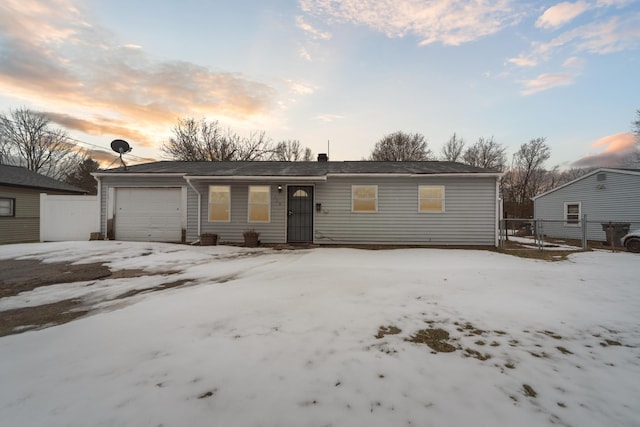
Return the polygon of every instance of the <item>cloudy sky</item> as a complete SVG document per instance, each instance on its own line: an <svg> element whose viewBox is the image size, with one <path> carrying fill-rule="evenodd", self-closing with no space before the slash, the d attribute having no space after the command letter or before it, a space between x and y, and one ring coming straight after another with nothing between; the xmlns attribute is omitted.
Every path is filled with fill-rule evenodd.
<svg viewBox="0 0 640 427"><path fill-rule="evenodd" d="M296 139L316 153L330 151L330 160L358 160L368 156L377 139L396 130L423 133L436 154L454 132L471 144L479 138L493 136L513 153L519 145L537 137L546 137L553 154L548 166L586 164L595 160L610 161L627 155L634 142L630 129L640 102L640 0L582 0L565 2L501 0L180 0L1 0L0 5L0 112L23 106L47 113L56 126L65 128L73 138L108 149L111 140L122 137L131 143L137 156L162 159L161 147L179 117L215 119L243 134L262 129L274 140Z"/></svg>

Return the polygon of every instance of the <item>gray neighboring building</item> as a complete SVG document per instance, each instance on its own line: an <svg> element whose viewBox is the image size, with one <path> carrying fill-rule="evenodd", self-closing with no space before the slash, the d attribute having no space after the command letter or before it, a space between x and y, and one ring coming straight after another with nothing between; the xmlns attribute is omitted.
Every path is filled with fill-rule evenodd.
<svg viewBox="0 0 640 427"><path fill-rule="evenodd" d="M163 161L96 172L94 176L99 180L99 195L101 207L101 232L115 240L168 241L196 241L203 232L217 233L222 242L243 242L243 231L252 229L259 232L261 243L370 244L407 245L496 245L499 212L498 183L501 173L452 162L425 161L419 162L320 161L316 162L184 162Z"/></svg>
<svg viewBox="0 0 640 427"><path fill-rule="evenodd" d="M549 237L581 239L582 235L582 215L587 214L587 239L592 240L607 241L606 234L602 229L601 223L615 222L622 223L630 223L631 230L640 228L640 169L621 169L601 168L566 184L534 197L534 218L541 220L551 220L543 222L543 233Z"/></svg>
<svg viewBox="0 0 640 427"><path fill-rule="evenodd" d="M35 242L40 241L40 192L52 195L79 194L86 194L84 190L68 184L34 172L22 167L6 165L0 165L0 244L7 243Z"/></svg>

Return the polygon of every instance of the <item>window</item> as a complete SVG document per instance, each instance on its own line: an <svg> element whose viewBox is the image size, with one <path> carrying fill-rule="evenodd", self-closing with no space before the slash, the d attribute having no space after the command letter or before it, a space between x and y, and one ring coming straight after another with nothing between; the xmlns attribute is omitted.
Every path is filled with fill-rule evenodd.
<svg viewBox="0 0 640 427"><path fill-rule="evenodd" d="M565 202L564 207L565 225L570 226L580 226L581 208L581 203L577 202Z"/></svg>
<svg viewBox="0 0 640 427"><path fill-rule="evenodd" d="M377 212L377 207L378 201L377 197L378 189L377 185L352 185L352 212Z"/></svg>
<svg viewBox="0 0 640 427"><path fill-rule="evenodd" d="M14 217L15 215L15 199L11 198L0 198L0 217Z"/></svg>
<svg viewBox="0 0 640 427"><path fill-rule="evenodd" d="M419 212L444 212L444 186L418 186L419 208Z"/></svg>
<svg viewBox="0 0 640 427"><path fill-rule="evenodd" d="M230 222L230 186L209 186L209 221L214 222Z"/></svg>
<svg viewBox="0 0 640 427"><path fill-rule="evenodd" d="M249 186L248 209L248 222L270 222L270 186Z"/></svg>

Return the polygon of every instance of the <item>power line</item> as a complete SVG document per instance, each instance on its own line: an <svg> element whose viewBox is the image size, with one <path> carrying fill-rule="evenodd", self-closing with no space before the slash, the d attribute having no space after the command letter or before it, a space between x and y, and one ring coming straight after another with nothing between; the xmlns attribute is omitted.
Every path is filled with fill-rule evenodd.
<svg viewBox="0 0 640 427"><path fill-rule="evenodd" d="M88 142L79 140L71 137L67 137L67 139L74 141L74 142L83 144L100 149L104 151L108 151L109 150L105 148ZM150 160L149 158L145 158L127 153L128 156L131 157L144 161ZM116 156L117 157L118 156L114 154L114 156Z"/></svg>
<svg viewBox="0 0 640 427"><path fill-rule="evenodd" d="M65 139L96 148L108 152L107 148L99 146L95 144L80 140L69 136L65 136ZM132 157L142 161L147 161L152 159L136 156L138 155L126 154L130 157ZM19 123L11 119L4 117L3 119L14 124L19 126ZM44 132L51 135L56 134L52 131L48 130L44 130ZM80 148L85 148L84 146Z"/></svg>

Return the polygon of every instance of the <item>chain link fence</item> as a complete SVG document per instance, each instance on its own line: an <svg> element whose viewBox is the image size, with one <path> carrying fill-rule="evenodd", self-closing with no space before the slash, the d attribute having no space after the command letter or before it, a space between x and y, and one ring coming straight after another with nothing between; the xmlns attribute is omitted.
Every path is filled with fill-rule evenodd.
<svg viewBox="0 0 640 427"><path fill-rule="evenodd" d="M538 250L565 250L570 251L600 249L615 250L624 250L620 239L629 232L640 229L640 219L591 219L584 215L580 218L568 218L557 219L505 218L500 221L499 240L499 248L506 250L514 249L521 250L525 249Z"/></svg>

